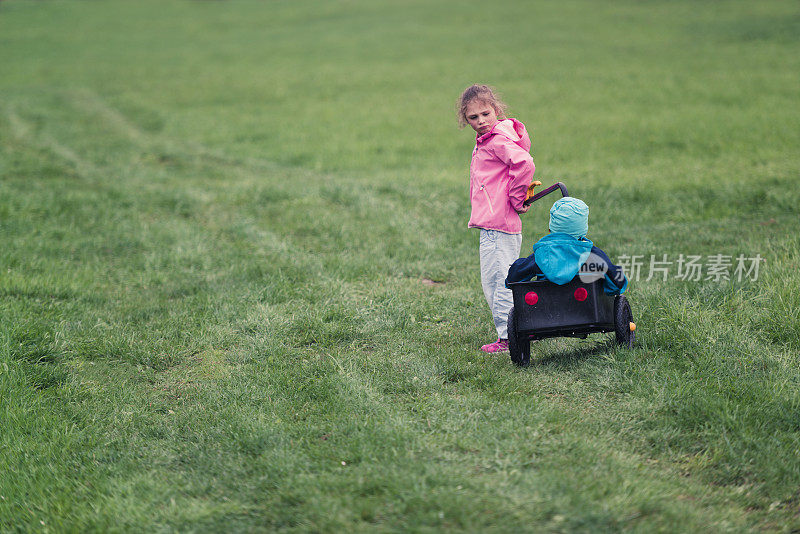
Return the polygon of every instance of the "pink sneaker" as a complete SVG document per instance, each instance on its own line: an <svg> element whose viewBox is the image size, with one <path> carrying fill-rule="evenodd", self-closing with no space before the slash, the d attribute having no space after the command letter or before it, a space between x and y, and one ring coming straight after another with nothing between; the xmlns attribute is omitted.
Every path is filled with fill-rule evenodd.
<svg viewBox="0 0 800 534"><path fill-rule="evenodd" d="M489 353L508 352L509 350L509 344L507 339L498 339L497 341L489 344L483 345L481 348L482 351Z"/></svg>

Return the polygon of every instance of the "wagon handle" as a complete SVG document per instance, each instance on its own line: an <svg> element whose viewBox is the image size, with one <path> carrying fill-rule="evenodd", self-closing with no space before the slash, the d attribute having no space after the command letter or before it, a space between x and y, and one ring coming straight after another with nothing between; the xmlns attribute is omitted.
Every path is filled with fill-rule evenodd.
<svg viewBox="0 0 800 534"><path fill-rule="evenodd" d="M560 189L563 198L569 196L566 186L561 182L556 182L556 183L542 191L534 195L527 199L523 202L523 206L526 206L532 203L557 189ZM541 183L534 182L531 187L531 192L534 185L541 185Z"/></svg>

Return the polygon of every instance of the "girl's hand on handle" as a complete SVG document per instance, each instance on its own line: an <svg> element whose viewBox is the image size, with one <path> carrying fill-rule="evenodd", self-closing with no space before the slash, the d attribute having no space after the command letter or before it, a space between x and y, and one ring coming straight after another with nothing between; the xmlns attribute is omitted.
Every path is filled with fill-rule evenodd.
<svg viewBox="0 0 800 534"><path fill-rule="evenodd" d="M542 181L534 180L527 189L525 201L527 201L535 195L534 187L538 186L542 185Z"/></svg>
<svg viewBox="0 0 800 534"><path fill-rule="evenodd" d="M541 181L535 180L530 185L527 190L525 200L526 202L533 197L535 193L534 188L537 186L543 185ZM522 214L527 212L532 204L532 202L523 205L521 209L517 210L517 214Z"/></svg>

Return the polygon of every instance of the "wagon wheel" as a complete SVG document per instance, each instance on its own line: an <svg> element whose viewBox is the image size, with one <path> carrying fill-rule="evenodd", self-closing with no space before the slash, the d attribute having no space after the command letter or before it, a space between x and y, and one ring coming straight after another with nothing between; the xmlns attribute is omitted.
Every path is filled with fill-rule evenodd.
<svg viewBox="0 0 800 534"><path fill-rule="evenodd" d="M524 339L517 334L514 307L509 311L508 322L508 329L509 351L512 362L520 366L528 365L530 358L530 341L525 335Z"/></svg>
<svg viewBox="0 0 800 534"><path fill-rule="evenodd" d="M619 295L615 298L614 305L615 329L616 343L622 346L628 347L632 347L635 341L635 325L630 306L625 296Z"/></svg>

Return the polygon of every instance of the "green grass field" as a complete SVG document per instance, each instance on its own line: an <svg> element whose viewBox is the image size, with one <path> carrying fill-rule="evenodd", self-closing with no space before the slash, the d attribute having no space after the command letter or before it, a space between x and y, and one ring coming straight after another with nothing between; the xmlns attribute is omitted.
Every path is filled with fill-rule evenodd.
<svg viewBox="0 0 800 534"><path fill-rule="evenodd" d="M0 8L0 532L440 531L537 532L796 532L800 527L800 84L800 10L796 1L643 2L267 1L6 1ZM608 335L540 342L527 369L477 350L494 332L478 279L477 232L466 229L468 168L474 135L455 126L455 100L474 81L494 84L533 135L536 178L547 184L560 180L592 207L590 238L614 258L642 256L644 270L628 291L638 328L638 347L616 348ZM679 256L731 257L730 279L679 279ZM542 201L524 217L523 253L546 231L549 202ZM736 257L763 257L756 280L734 276ZM650 255L673 262L667 275L648 276Z"/></svg>

